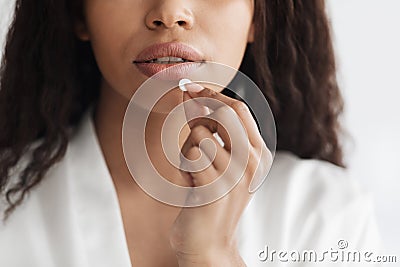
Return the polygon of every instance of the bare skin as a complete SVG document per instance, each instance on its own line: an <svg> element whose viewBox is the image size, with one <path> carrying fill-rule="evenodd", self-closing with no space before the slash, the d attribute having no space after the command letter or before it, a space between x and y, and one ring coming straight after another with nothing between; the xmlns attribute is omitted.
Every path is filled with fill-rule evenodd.
<svg viewBox="0 0 400 267"><path fill-rule="evenodd" d="M253 8L253 0L183 1L133 1L117 0L113 1L93 0L85 0L85 21L76 25L77 36L84 41L90 41L98 64L103 76L101 87L101 96L95 111L94 121L98 139L117 192L132 266L156 267L161 266L245 266L238 252L234 233L239 219L251 196L248 191L249 184L258 167L259 161L268 162L268 153L249 111L237 101L225 97L208 89L195 93L176 92L162 102L163 108L170 109L185 99L203 96L216 99L226 104L240 119L223 109L215 111L215 116L228 123L234 122L247 133L242 135L240 145L243 151L249 150L249 161L241 182L226 196L215 203L198 208L180 208L172 207L155 200L144 193L133 180L128 170L123 156L121 142L121 132L123 117L129 100L136 90L147 78L131 64L132 60L144 48L155 43L168 42L183 42L191 45L201 52L205 60L223 63L237 69L241 63L247 43L254 40L252 22ZM159 137L164 115L155 113L150 116L148 124L149 132L146 136L146 141L151 144L150 155L157 168L176 184L191 186L201 186L211 182L218 177L225 168L230 156L230 147L222 147L216 143L218 150L216 158L212 165L204 171L190 174L191 176L171 167L166 161L161 149ZM212 138L212 134L219 129L210 121L197 121L184 129L179 138L183 154L190 159L196 159L199 154L199 138ZM218 132L226 145L230 142L222 132Z"/></svg>
<svg viewBox="0 0 400 267"><path fill-rule="evenodd" d="M124 104L125 100L113 91L103 87L101 100L95 114L95 124L101 146L118 194L128 247L133 266L209 266L203 264L227 264L231 266L245 266L238 252L234 235L238 221L251 196L247 190L251 179L259 167L258 162L267 162L271 159L254 122L248 110L240 103L211 90L206 89L198 93L184 94L183 99L199 96L214 98L226 103L238 114L248 135L243 137L243 142L251 144L249 161L244 179L228 195L214 203L200 208L178 208L166 205L153 199L144 193L133 180L127 168L122 155L121 142L121 129L120 125L125 111ZM220 147L215 161L211 167L199 173L192 173L193 180L189 181L180 171L171 167L163 157L159 157L162 152L159 143L161 125L163 121L161 114L155 114L151 125L156 133L149 136L154 148L149 153L158 160L158 167L161 172L167 173L173 182L185 186L199 186L207 184L219 176L218 169L223 169L229 160L229 147L233 145L225 137L223 132L218 131L228 146L227 151ZM200 151L196 139L201 138L212 138L214 125L209 121L194 121L190 124L190 128L181 135L181 146L182 152L188 159L197 159L196 151ZM108 105L110 97L120 98L121 105ZM222 115L220 119L231 121L232 117ZM213 236L213 240L203 238ZM153 257L155 252L160 257ZM214 229L215 233L210 235Z"/></svg>
<svg viewBox="0 0 400 267"><path fill-rule="evenodd" d="M155 200L142 191L136 183L130 174L123 157L122 146L122 128L121 128L123 117L127 103L126 99L120 96L111 90L104 89L97 109L95 113L95 126L99 141L110 173L116 189L120 206L125 231L126 239L130 255L132 266L178 266L177 258L174 250L170 247L169 234L171 226L181 210ZM109 105L109 101L110 96L122 105ZM175 170L176 175L180 176L179 170ZM153 137L158 143L158 139ZM168 171L172 171L169 167ZM164 165L167 165L164 160Z"/></svg>

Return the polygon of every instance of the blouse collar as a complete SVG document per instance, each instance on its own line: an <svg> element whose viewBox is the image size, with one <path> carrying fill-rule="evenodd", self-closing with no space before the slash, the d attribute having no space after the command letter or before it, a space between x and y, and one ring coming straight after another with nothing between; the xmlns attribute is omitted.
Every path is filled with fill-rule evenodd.
<svg viewBox="0 0 400 267"><path fill-rule="evenodd" d="M100 147L95 130L93 119L93 109L90 107L83 117L75 135L71 141L67 157L68 168L70 170L70 177L74 184L73 188L77 209L77 217L81 235L86 248L86 253L88 261L88 266L131 266L128 248L124 231L123 223L116 191Z"/></svg>

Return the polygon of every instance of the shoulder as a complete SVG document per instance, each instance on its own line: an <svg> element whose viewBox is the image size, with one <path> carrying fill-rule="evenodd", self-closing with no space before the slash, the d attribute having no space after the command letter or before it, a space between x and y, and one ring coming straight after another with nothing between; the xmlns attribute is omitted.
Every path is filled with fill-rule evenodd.
<svg viewBox="0 0 400 267"><path fill-rule="evenodd" d="M338 166L326 161L315 159L302 159L290 152L284 151L277 152L269 175L263 187L264 190L268 190L268 187L282 190L288 199L300 204L299 201L304 201L308 205L312 205L317 208L320 205L329 205L331 210L334 208L341 208L348 203L365 195L366 194L361 188L355 178L350 176L347 169Z"/></svg>
<svg viewBox="0 0 400 267"><path fill-rule="evenodd" d="M33 154L36 148L41 144L42 140L38 140L36 141L31 143L24 149L23 153L20 157L15 165L8 170L8 178L6 181L4 188L1 193L0 198L0 214L1 216L8 205L9 204L6 204L5 196L5 192L6 192L20 181L20 178L27 166L32 162L33 158Z"/></svg>
<svg viewBox="0 0 400 267"><path fill-rule="evenodd" d="M291 212L289 219L299 225L306 222L311 218L317 220L321 223L328 224L335 221L335 219L344 220L346 216L353 217L356 215L360 218L368 215L372 212L372 198L370 194L362 188L356 179L350 175L347 169L335 165L329 162L316 159L302 159L290 152L280 151L276 155L273 165L269 174L258 195L254 197L255 201L261 203L265 201L273 201L278 206Z"/></svg>
<svg viewBox="0 0 400 267"><path fill-rule="evenodd" d="M69 164L71 156L71 147L75 145L80 124L79 123L76 127L69 127L68 132L70 137L67 146L66 151L58 161L54 163L48 168L39 182L29 190L25 196L21 205L17 206L15 210L10 216L14 218L14 214L25 214L22 210L26 210L25 206L40 205L44 205L45 206L52 202L49 198L56 196L49 191L55 187L61 187L63 182L68 174L73 165ZM9 171L9 177L0 200L0 212L2 216L8 205L4 194L11 188L22 181L24 173L27 168L32 168L32 166L37 166L38 161L35 155L40 147L43 143L45 139L41 138L31 143L25 148L23 153L16 164ZM48 152L49 156L52 152Z"/></svg>
<svg viewBox="0 0 400 267"><path fill-rule="evenodd" d="M356 248L368 247L380 249L380 239L375 222L372 198L370 194L362 189L355 178L350 176L347 170L325 161L313 159L302 159L290 152L278 151L276 155L270 172L265 182L255 194L244 213L239 228L241 243L253 248L253 254L266 245L270 245L274 249L326 249L337 247L338 240L346 240L351 247ZM248 258L255 257L248 254Z"/></svg>
<svg viewBox="0 0 400 267"><path fill-rule="evenodd" d="M70 143L66 153L61 160L50 167L40 182L29 190L22 202L11 214L6 221L0 221L0 251L6 252L5 255L1 255L2 263L8 266L25 266L29 263L33 266L48 266L53 265L47 255L49 251L54 251L54 245L58 246L60 240L65 240L67 234L71 232L71 218L75 217L74 206L72 206L74 193L72 190L72 178L69 174L71 170L70 159ZM11 170L8 188L21 180L21 176L28 164L35 161L34 154L36 148L42 144L43 140L38 140L30 145L21 158L16 166ZM8 205L2 196L0 206L1 216ZM25 255L25 257L20 257L20 255ZM35 253L31 253L34 249Z"/></svg>

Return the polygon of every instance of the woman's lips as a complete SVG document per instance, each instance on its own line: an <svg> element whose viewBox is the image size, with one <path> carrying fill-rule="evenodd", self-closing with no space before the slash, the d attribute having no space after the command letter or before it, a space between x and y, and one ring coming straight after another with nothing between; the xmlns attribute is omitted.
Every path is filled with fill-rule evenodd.
<svg viewBox="0 0 400 267"><path fill-rule="evenodd" d="M136 63L136 65L141 72L146 76L151 77L156 74L160 73L154 77L156 78L168 80L176 80L188 77L188 75L203 63L197 62L186 62L184 63L167 64L149 63ZM159 72L164 71L161 73Z"/></svg>
<svg viewBox="0 0 400 267"><path fill-rule="evenodd" d="M205 62L204 58L199 52L192 48L181 43L163 43L150 46L144 49L132 63L146 76L150 77L162 71L165 71L156 77L160 79L180 79L185 77L192 71ZM163 63L154 62L155 59L161 59L166 57L179 58L183 59L184 61L177 62Z"/></svg>

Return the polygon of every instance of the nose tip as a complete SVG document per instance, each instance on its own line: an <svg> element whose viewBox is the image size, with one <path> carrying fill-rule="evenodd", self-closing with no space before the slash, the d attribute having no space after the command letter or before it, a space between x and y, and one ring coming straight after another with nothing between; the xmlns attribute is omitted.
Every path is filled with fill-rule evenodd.
<svg viewBox="0 0 400 267"><path fill-rule="evenodd" d="M149 29L154 30L161 28L165 28L168 29L176 27L181 27L185 29L191 29L193 26L194 20L192 12L187 9L183 8L179 8L171 6L158 6L157 8L152 10L147 14L146 19L146 25Z"/></svg>

